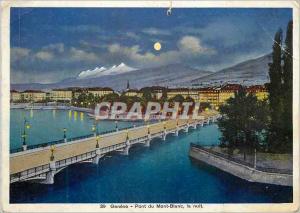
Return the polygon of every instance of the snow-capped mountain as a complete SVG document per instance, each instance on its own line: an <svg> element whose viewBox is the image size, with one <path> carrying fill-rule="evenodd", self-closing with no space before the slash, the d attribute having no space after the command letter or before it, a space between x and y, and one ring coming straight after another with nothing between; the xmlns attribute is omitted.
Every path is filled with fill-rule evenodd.
<svg viewBox="0 0 300 213"><path fill-rule="evenodd" d="M103 66L99 68L100 67L96 67L96 68L92 70L88 70L80 72L78 76L77 75L77 79L81 79L92 78L98 77L106 75L115 75L124 73L136 70L137 69L126 65L125 63L122 63L118 65L114 65L108 68L107 68Z"/></svg>

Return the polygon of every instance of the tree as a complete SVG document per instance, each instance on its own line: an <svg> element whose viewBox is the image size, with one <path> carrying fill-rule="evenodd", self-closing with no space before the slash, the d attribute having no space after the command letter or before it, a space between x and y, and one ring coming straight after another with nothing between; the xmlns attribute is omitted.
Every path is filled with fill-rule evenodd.
<svg viewBox="0 0 300 213"><path fill-rule="evenodd" d="M221 140L222 144L230 148L237 147L243 148L244 152L244 160L246 157L245 153L247 149L252 148L259 147L258 140L259 142L259 137L264 131L267 127L268 116L266 104L265 102L258 101L256 97L251 94L247 94L244 88L242 88L237 92L233 98L228 99L227 103L220 107L220 112L222 116L218 121L218 125L222 134Z"/></svg>
<svg viewBox="0 0 300 213"><path fill-rule="evenodd" d="M189 96L187 96L184 101L186 102L190 102L194 103L195 102L193 98Z"/></svg>
<svg viewBox="0 0 300 213"><path fill-rule="evenodd" d="M281 66L282 54L281 48L282 42L282 31L280 28L275 35L274 41L273 48L272 58L273 62L269 64L269 72L270 82L268 86L269 98L270 111L271 121L269 129L268 142L270 149L273 151L284 148L282 146L284 138L283 133L283 95L282 90L283 92L282 85L282 64Z"/></svg>
<svg viewBox="0 0 300 213"><path fill-rule="evenodd" d="M147 87L145 87L141 89L141 91L143 95L142 96L147 102L152 101L153 97L152 99L152 95L151 88Z"/></svg>
<svg viewBox="0 0 300 213"><path fill-rule="evenodd" d="M163 88L162 90L162 94L161 101L163 102L167 101L167 91L168 89L167 88Z"/></svg>
<svg viewBox="0 0 300 213"><path fill-rule="evenodd" d="M108 102L112 103L118 101L119 101L119 95L116 93L112 93L105 95L102 99L103 102Z"/></svg>
<svg viewBox="0 0 300 213"><path fill-rule="evenodd" d="M168 100L171 102L177 102L181 103L185 101L184 97L183 96L178 94L179 95L176 95Z"/></svg>
<svg viewBox="0 0 300 213"><path fill-rule="evenodd" d="M292 93L293 59L293 49L292 51L293 42L292 41L293 37L292 33L293 29L293 24L291 20L288 25L287 30L285 42L285 48L282 47L282 31L280 30L275 34L272 57L273 62L269 64L269 70L270 82L268 86L269 96L270 112L271 122L269 127L268 142L269 149L273 152L292 152L292 137L293 133L292 116Z"/></svg>
<svg viewBox="0 0 300 213"><path fill-rule="evenodd" d="M211 109L211 104L208 102L202 102L201 101L200 106L201 111L205 110L206 108Z"/></svg>
<svg viewBox="0 0 300 213"><path fill-rule="evenodd" d="M292 115L293 109L292 111L293 99L293 23L291 20L288 24L286 35L284 52L283 53L283 59L284 63L283 68L283 95L284 93L283 100L283 109L284 107L283 117L284 127L285 131L284 131L286 146L287 151L292 152L292 144L293 128Z"/></svg>

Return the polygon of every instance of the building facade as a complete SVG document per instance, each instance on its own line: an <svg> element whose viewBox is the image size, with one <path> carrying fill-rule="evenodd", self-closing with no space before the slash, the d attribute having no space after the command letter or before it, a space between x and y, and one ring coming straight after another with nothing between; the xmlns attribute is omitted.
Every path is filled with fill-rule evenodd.
<svg viewBox="0 0 300 213"><path fill-rule="evenodd" d="M227 84L225 85L221 87L220 87L219 91L219 95L218 106L225 104L226 102L229 98L233 98L235 96L235 92L237 92L241 87L241 85L237 84Z"/></svg>
<svg viewBox="0 0 300 213"><path fill-rule="evenodd" d="M50 91L49 96L50 100L57 101L71 101L72 99L72 90L70 89L52 89L54 90Z"/></svg>
<svg viewBox="0 0 300 213"><path fill-rule="evenodd" d="M184 98L186 99L187 97L191 97L195 102L199 102L200 101L199 94L198 90L194 89L184 88L171 88L167 90L167 98L169 99L173 98L178 95L180 95Z"/></svg>
<svg viewBox="0 0 300 213"><path fill-rule="evenodd" d="M143 95L144 94L140 91L136 89L129 89L125 91L124 95L126 96L133 97L137 96L138 97L142 97Z"/></svg>
<svg viewBox="0 0 300 213"><path fill-rule="evenodd" d="M11 90L10 93L10 102L16 102L21 100L21 93L20 92L15 90Z"/></svg>
<svg viewBox="0 0 300 213"><path fill-rule="evenodd" d="M249 93L254 94L257 98L259 100L264 100L268 98L269 94L265 86L263 85L252 85L254 86L250 86L246 88L246 91Z"/></svg>
<svg viewBox="0 0 300 213"><path fill-rule="evenodd" d="M219 106L219 92L220 88L208 87L206 88L200 88L199 91L199 99L200 103L208 103L213 107Z"/></svg>
<svg viewBox="0 0 300 213"><path fill-rule="evenodd" d="M42 101L46 99L46 92L41 91L37 90L26 90L21 93L21 99L22 99L29 102L35 102Z"/></svg>
<svg viewBox="0 0 300 213"><path fill-rule="evenodd" d="M102 97L106 95L114 93L114 92L111 88L105 87L103 88L99 87L96 87L92 88L88 88L87 91L89 94L93 94L96 97L97 96L101 98Z"/></svg>

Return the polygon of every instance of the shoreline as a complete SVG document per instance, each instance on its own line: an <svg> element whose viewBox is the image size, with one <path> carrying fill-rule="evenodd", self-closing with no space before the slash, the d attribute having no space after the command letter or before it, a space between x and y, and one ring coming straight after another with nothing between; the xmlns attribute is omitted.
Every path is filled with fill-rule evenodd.
<svg viewBox="0 0 300 213"><path fill-rule="evenodd" d="M46 106L42 105L32 106L30 104L26 103L24 104L10 104L10 109L16 109L33 110L72 110L76 111L89 113L93 113L94 111L93 109L80 107L70 106L61 105L51 106L52 105Z"/></svg>
<svg viewBox="0 0 300 213"><path fill-rule="evenodd" d="M277 185L282 186L293 186L293 177L292 170L290 174L290 172L282 171L274 169L264 168L263 167L259 168L253 168L252 166L245 163L234 160L229 159L211 152L207 149L199 145L192 144L190 145L189 156L193 159L203 162L211 166L221 170L242 179L252 182Z"/></svg>

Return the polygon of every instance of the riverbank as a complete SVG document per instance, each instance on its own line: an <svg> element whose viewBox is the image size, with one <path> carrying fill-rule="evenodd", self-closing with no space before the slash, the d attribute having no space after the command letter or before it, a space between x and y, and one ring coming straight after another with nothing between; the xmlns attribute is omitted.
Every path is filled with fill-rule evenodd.
<svg viewBox="0 0 300 213"><path fill-rule="evenodd" d="M53 105L39 104L35 104L33 105L29 103L23 103L19 104L10 104L10 109L17 109L34 110L72 110L82 112L90 113L94 113L93 109L87 108L79 107L64 105Z"/></svg>
<svg viewBox="0 0 300 213"><path fill-rule="evenodd" d="M209 165L231 174L235 176L251 182L270 184L285 186L292 186L293 180L292 171L286 163L277 164L279 160L280 162L280 158L271 160L275 162L273 162L266 160L266 157L260 159L260 161L251 163L252 159L249 161L244 161L239 158L234 158L222 153L218 147L214 148L213 147L207 148L199 145L191 144L189 152L189 156L192 158L205 163ZM274 158L274 155L271 156ZM283 165L285 165L283 169ZM272 165L272 167L269 166Z"/></svg>

